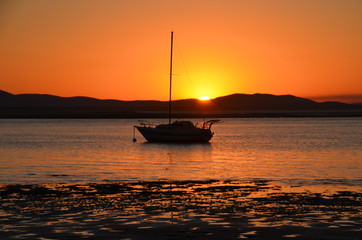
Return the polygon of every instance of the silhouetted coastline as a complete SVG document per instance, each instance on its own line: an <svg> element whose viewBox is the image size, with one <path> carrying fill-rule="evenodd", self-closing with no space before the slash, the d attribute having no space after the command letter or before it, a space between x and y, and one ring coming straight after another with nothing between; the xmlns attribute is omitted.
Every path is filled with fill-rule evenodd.
<svg viewBox="0 0 362 240"><path fill-rule="evenodd" d="M362 117L362 105L358 104L349 104L337 102L316 102L308 99L296 97L291 95L251 94L235 94L217 98L204 102L194 99L176 100L172 102L174 118L233 118L256 117ZM168 101L133 101L103 100L86 97L60 97L51 95L37 94L22 94L14 95L0 90L0 118L168 118Z"/></svg>

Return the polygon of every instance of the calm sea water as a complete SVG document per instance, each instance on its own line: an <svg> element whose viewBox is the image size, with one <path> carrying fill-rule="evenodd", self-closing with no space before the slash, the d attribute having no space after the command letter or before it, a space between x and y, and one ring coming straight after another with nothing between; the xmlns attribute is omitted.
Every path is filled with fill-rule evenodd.
<svg viewBox="0 0 362 240"><path fill-rule="evenodd" d="M297 118L259 119L223 119L223 122L213 127L215 134L210 144L166 144L146 143L140 134L136 134L138 141L133 143L133 125L137 124L137 120L99 120L61 119L50 120L28 119L0 119L0 183L64 183L135 180L196 180L219 179L263 179L305 184L331 184L362 185L362 118ZM151 120L158 123L167 121L163 120Z"/></svg>

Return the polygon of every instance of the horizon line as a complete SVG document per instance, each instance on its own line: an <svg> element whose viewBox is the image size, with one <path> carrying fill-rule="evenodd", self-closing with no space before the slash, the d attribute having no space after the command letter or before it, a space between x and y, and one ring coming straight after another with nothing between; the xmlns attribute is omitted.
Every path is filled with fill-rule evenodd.
<svg viewBox="0 0 362 240"><path fill-rule="evenodd" d="M254 93L233 93L220 96L214 98L210 98L210 101L221 97L225 97L233 95L258 95L258 94L262 95L285 96L292 96L306 99L311 100L317 102L339 102L351 104L355 104L362 103L362 94L338 94L334 95L316 96L302 97L292 94L281 94L265 93L258 92ZM79 97L90 98L99 100L103 100L126 101L153 101L166 102L169 100L149 99L142 100L138 99L126 100L111 98L101 98L89 96L81 95L68 96L64 96L48 93L31 93L27 92L23 93L13 93L0 89L0 93L1 92L7 93L13 95L46 95L65 98L74 98ZM200 100L197 98L182 98L178 99L174 99L171 101L194 100Z"/></svg>

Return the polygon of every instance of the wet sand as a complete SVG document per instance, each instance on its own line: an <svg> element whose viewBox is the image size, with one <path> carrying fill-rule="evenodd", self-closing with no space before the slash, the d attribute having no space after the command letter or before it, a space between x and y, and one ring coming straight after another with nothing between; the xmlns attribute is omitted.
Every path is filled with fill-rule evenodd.
<svg viewBox="0 0 362 240"><path fill-rule="evenodd" d="M0 186L0 239L144 239L362 239L362 187L325 185L321 186L284 186L270 181L256 180L254 181L186 181L128 182L79 184L5 185Z"/></svg>

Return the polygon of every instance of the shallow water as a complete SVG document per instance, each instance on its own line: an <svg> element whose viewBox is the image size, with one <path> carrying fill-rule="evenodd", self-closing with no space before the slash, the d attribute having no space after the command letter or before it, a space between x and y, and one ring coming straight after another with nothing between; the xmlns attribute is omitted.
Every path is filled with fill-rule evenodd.
<svg viewBox="0 0 362 240"><path fill-rule="evenodd" d="M301 186L285 187L262 180L242 181L232 180L222 181L168 181L71 184L28 184L0 185L0 239L77 239L81 238L102 239L263 239L284 239L288 238L307 239L360 239L361 222L361 187L351 186L327 186L318 190L313 186Z"/></svg>
<svg viewBox="0 0 362 240"><path fill-rule="evenodd" d="M78 119L0 119L0 183L59 183L137 180L196 180L219 179L265 179L298 184L319 184L362 185L362 118L307 118L251 119L223 119L223 122L213 127L215 135L209 144L162 144L148 143L137 133L137 142L133 144L133 125L137 124L137 120L113 119L109 120L99 119L84 120ZM158 123L167 121L163 120L151 120Z"/></svg>

